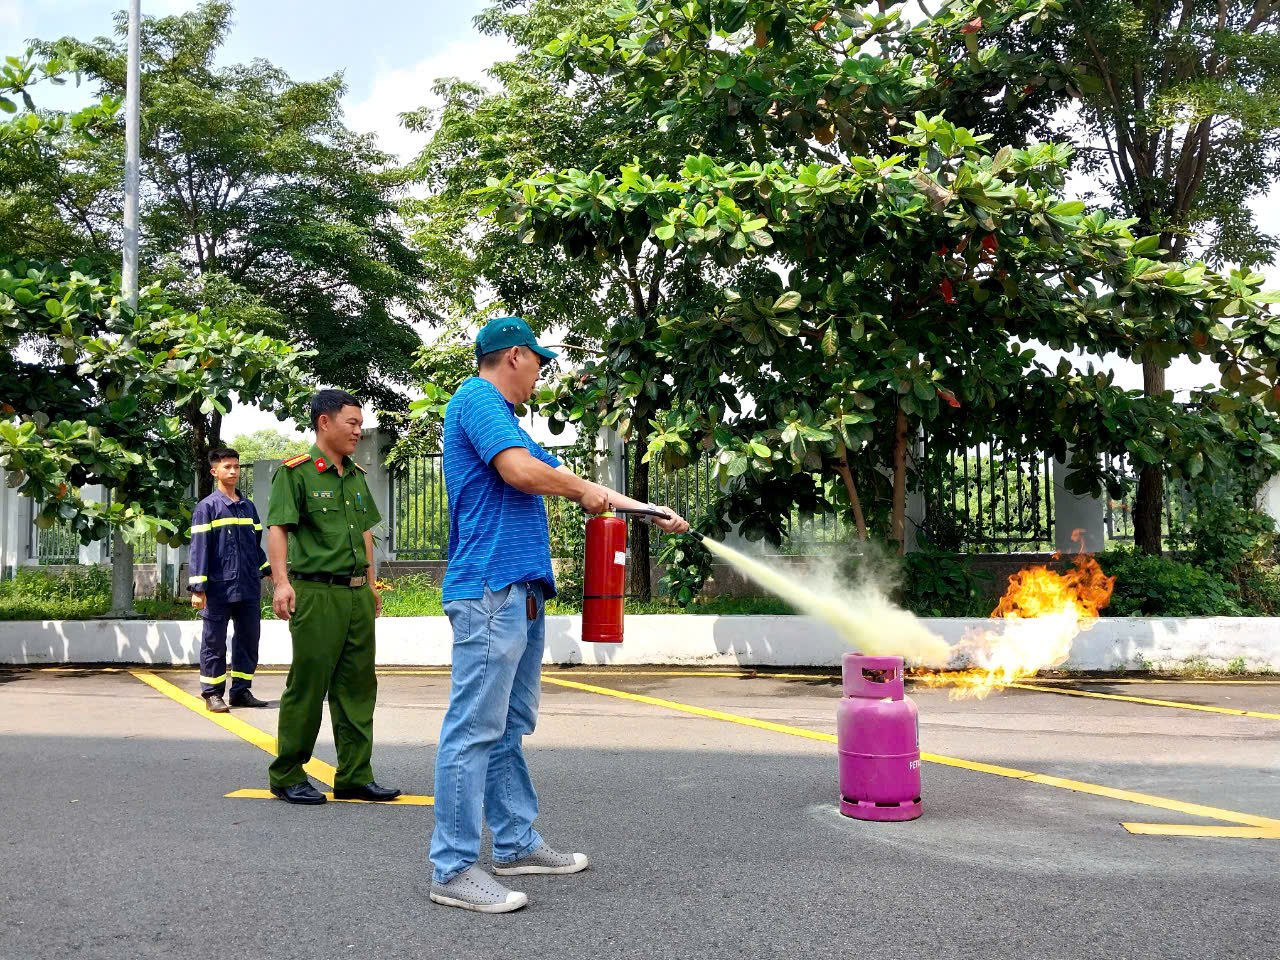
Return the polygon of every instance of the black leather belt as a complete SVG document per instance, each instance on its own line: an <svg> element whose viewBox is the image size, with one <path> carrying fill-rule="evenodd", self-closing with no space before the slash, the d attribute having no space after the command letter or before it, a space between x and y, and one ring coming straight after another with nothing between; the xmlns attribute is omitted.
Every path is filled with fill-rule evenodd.
<svg viewBox="0 0 1280 960"><path fill-rule="evenodd" d="M349 574L307 573L291 571L290 575L293 579L344 586L351 588L363 587L369 582L366 575L354 576Z"/></svg>

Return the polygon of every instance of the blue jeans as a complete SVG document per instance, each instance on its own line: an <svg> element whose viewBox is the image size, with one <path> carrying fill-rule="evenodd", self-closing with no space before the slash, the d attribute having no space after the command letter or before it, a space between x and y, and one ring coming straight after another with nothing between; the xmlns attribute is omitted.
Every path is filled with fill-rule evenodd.
<svg viewBox="0 0 1280 960"><path fill-rule="evenodd" d="M522 737L534 730L540 696L540 675L545 639L543 585L538 582L514 584L495 592L486 587L483 598L451 601L444 604L453 632L450 700L439 737L434 784L434 828L430 849L434 882L445 883L478 860L483 820L487 819L493 838L494 862L518 860L543 842L532 826L539 806L522 750ZM531 593L537 602L537 619L528 620L525 603Z"/></svg>

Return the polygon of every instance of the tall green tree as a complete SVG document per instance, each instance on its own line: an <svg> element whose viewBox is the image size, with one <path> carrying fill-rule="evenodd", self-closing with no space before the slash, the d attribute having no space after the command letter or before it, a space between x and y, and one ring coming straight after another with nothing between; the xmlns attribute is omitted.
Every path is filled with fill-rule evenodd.
<svg viewBox="0 0 1280 960"><path fill-rule="evenodd" d="M449 79L438 83L441 106L407 114L404 121L414 129L433 129L431 139L414 164L414 172L427 191L427 197L410 205L414 219L413 238L427 265L430 309L454 322L455 334L423 352L422 372L447 394L458 361L474 363L457 344L468 339L466 331L503 312L524 315L538 333L552 332L566 345L569 364L602 354L636 367L647 362L643 337L616 338L614 331L623 322L638 330L653 329L659 303L673 297L692 303L707 299L728 277L727 271L677 258L639 232L624 244L587 250L542 244L532 235L511 232L487 217L488 200L480 194L489 179L532 176L564 167L613 169L637 155L676 163L709 135L694 116L672 123L629 106L629 91L610 74L575 71L542 51L565 30L619 42L626 33L598 0L537 0L528 4L500 2L476 18L480 31L505 36L518 51L514 59L494 66L492 90ZM631 540L630 592L646 598L651 594L649 539L637 536ZM632 398L631 418L642 424L668 407L661 383L657 380ZM648 491L651 466L643 456L634 456L629 488ZM428 416L398 450L411 452L434 433ZM744 140L736 149L748 158L755 148ZM439 406L429 394L420 411ZM634 439L643 454L643 437Z"/></svg>
<svg viewBox="0 0 1280 960"><path fill-rule="evenodd" d="M605 364L558 395L568 419L603 418L630 427L621 400L655 390L670 402L668 417L637 425L651 452L684 458L698 445L715 453L734 485L725 501L752 534L776 537L792 503L831 502L833 488L814 489L820 469L843 473L854 449L874 468L890 464L894 477L888 536L901 544L909 442L922 423L964 442L1003 424L1014 442L1128 453L1144 464L1168 457L1193 476L1222 459L1209 430L1158 396L1138 405L1108 382L1034 364L1019 341L1130 357L1153 341L1220 362L1228 386L1276 405L1275 323L1255 273L1213 274L1203 265L1158 263L1159 236L1130 233L1135 221L1092 215L1060 194L1071 150L1048 145L988 154L975 134L940 117L900 117L903 106L937 95L938 65L917 71L918 32L895 32L885 10L756 0L745 4L619 4L614 11L628 33L618 42L566 30L548 48L570 70L618 76L630 108L676 123L693 116L706 130L736 129L774 155L762 164L691 155L678 171L646 157L609 172L570 170L490 183L495 216L534 243L604 258L642 237L672 254L733 271L734 282L701 311L663 300L649 329L618 325ZM956 24L961 47L949 70L971 62L982 22ZM1096 490L1107 478L1101 464L1078 468L1073 483ZM659 351L660 362L643 365L631 343ZM754 414L733 410L726 393L754 401ZM870 145L907 145L899 156L876 157ZM841 476L850 508L857 512L856 486ZM1111 411L1126 409L1125 431Z"/></svg>
<svg viewBox="0 0 1280 960"><path fill-rule="evenodd" d="M239 327L287 338L314 351L305 361L316 380L345 387L385 409L404 409L414 351L421 341L411 325L430 316L421 287L426 276L421 260L406 243L398 208L408 181L370 135L357 134L342 124L342 76L301 83L265 60L222 67L216 61L232 24L233 6L226 2L207 2L185 15L144 19L141 52L142 205L143 280L163 280L174 303L190 310L206 309ZM119 244L123 166L123 122L103 129L96 144L68 136L52 136L31 163L4 165L6 182L21 201L21 216L6 224L7 249L56 260L83 254L100 266L114 263ZM125 73L122 14L115 38L65 39L41 45L48 53L74 57L86 78L105 96L122 99ZM197 463L221 437L221 413L183 410ZM203 492L210 481L201 470Z"/></svg>
<svg viewBox="0 0 1280 960"><path fill-rule="evenodd" d="M967 0L950 6L920 31L935 50L970 53L972 74L987 91L1002 87L1006 109L1032 90L1042 97L1051 137L1074 141L1080 157L1076 167L1100 183L1105 200L1117 215L1136 218L1138 234L1159 236L1159 258L1173 262L1196 256L1215 266L1238 264L1247 269L1272 262L1280 239L1260 229L1252 204L1275 187L1280 173L1280 7L1276 0L1173 0L1164 4L1133 0L1082 0L1065 6L1043 0ZM1147 553L1160 553L1163 476L1161 464L1143 464L1134 513L1136 543ZM1163 395L1167 363L1180 352L1176 344L1153 339L1140 354L1147 396ZM993 117L972 117L974 129L986 130ZM975 24L974 32L965 35L960 25ZM1014 62L1023 65L1020 75L1009 69Z"/></svg>

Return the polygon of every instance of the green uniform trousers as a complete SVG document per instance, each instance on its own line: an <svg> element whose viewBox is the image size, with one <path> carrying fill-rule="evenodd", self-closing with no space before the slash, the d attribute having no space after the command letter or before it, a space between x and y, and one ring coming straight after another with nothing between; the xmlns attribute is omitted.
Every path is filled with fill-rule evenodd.
<svg viewBox="0 0 1280 960"><path fill-rule="evenodd" d="M334 788L360 787L374 780L371 765L374 711L377 687L375 668L375 600L369 587L356 588L295 580L296 609L289 623L294 657L280 702L277 757L269 766L270 786L285 787L303 782L307 778L302 766L310 760L321 724L323 703L327 693L338 761Z"/></svg>

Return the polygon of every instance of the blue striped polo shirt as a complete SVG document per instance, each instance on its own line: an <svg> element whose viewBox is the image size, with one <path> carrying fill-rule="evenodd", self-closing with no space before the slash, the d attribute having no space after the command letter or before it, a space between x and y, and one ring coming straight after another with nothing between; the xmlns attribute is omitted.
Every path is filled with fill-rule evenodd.
<svg viewBox="0 0 1280 960"><path fill-rule="evenodd" d="M542 580L547 598L556 594L551 563L548 522L542 496L522 492L506 483L491 462L503 450L520 445L550 467L558 467L561 462L536 443L519 424L512 406L491 382L477 376L464 381L447 405L444 421L443 463L450 518L449 562L442 586L442 601L481 598L486 585L495 592L513 583Z"/></svg>

